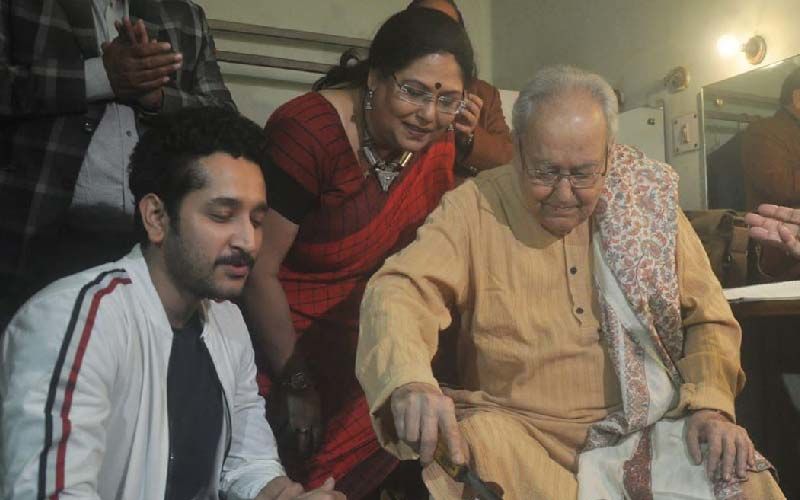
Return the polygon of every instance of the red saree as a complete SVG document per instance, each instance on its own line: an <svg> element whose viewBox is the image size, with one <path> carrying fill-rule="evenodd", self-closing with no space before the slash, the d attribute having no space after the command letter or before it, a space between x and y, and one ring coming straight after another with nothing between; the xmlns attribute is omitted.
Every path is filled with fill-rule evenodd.
<svg viewBox="0 0 800 500"><path fill-rule="evenodd" d="M265 126L271 156L275 164L303 186L316 200L315 206L299 225L297 236L283 263L279 276L290 305L294 326L299 335L297 347L312 367L322 401L324 443L318 453L309 461L305 477L299 478L309 487L316 487L329 476L340 479L370 457L385 453L380 447L372 429L364 396L354 374L359 308L366 283L388 256L410 243L426 217L438 204L443 193L453 186L454 142L451 132L418 154L393 183L387 193L382 191L374 175L365 176L349 143L337 112L329 102L317 93L309 93L290 101L275 111ZM380 470L369 470L358 480L360 493L376 487L395 464L379 458ZM269 385L263 370L259 369L259 385L263 393Z"/></svg>

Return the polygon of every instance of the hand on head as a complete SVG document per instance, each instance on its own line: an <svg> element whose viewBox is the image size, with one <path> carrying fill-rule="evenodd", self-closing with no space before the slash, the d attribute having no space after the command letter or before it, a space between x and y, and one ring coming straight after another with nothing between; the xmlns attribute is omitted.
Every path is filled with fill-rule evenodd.
<svg viewBox="0 0 800 500"><path fill-rule="evenodd" d="M103 61L113 92L118 100L125 102L137 102L146 107L156 107L161 101L161 89L169 80L169 76L180 68L182 61L182 54L173 52L170 44L150 39L144 23L141 19L133 24L127 16L123 21L114 23L119 35L111 42L102 43Z"/></svg>
<svg viewBox="0 0 800 500"><path fill-rule="evenodd" d="M455 409L452 399L442 394L437 388L425 383L414 383L404 384L392 392L390 403L395 428L399 439L406 443L419 453L421 462L428 465L433 459L438 441L442 440L449 451L451 461L455 464L463 464L467 462L466 452L467 448L464 442L455 417Z"/></svg>
<svg viewBox="0 0 800 500"><path fill-rule="evenodd" d="M800 210L786 207L768 204L763 204L758 207L757 213L749 213L745 216L745 220L750 227L749 232L750 236L766 244L781 248L795 258L800 259Z"/></svg>

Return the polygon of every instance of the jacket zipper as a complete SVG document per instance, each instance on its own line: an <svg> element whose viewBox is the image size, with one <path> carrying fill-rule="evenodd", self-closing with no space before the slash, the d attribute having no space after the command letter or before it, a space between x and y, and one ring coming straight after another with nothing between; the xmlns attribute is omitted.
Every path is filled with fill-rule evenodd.
<svg viewBox="0 0 800 500"><path fill-rule="evenodd" d="M225 390L220 381L220 386L223 398L225 409L225 414L227 427L226 440L226 446L222 461L223 465L229 453L232 443L232 419L229 405ZM222 469L222 464L220 465L221 469Z"/></svg>
<svg viewBox="0 0 800 500"><path fill-rule="evenodd" d="M168 463L167 472L165 494L165 500L170 500L171 496L172 474L173 465L175 457L173 451L173 442L172 434L169 430L169 426L168 425L169 440L168 438L169 444Z"/></svg>

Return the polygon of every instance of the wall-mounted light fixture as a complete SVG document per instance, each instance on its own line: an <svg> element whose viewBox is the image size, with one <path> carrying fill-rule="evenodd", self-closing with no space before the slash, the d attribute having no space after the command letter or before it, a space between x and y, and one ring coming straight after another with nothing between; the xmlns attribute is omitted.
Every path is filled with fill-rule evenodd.
<svg viewBox="0 0 800 500"><path fill-rule="evenodd" d="M668 90L673 93L685 90L688 86L690 78L687 68L683 66L679 66L670 70L663 79L663 83Z"/></svg>
<svg viewBox="0 0 800 500"><path fill-rule="evenodd" d="M744 52L747 59L750 64L759 64L764 60L767 50L766 40L761 35L754 35L742 46L742 51Z"/></svg>
<svg viewBox="0 0 800 500"><path fill-rule="evenodd" d="M759 64L764 60L767 50L766 40L761 35L755 35L749 38L746 42L742 43L734 35L726 34L719 38L717 42L717 51L724 57L729 57L739 52L743 52L747 60L750 64Z"/></svg>

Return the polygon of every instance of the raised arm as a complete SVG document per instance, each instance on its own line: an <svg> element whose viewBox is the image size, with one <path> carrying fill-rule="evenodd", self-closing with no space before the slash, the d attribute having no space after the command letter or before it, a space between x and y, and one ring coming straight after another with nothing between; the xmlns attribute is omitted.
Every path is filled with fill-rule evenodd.
<svg viewBox="0 0 800 500"><path fill-rule="evenodd" d="M224 83L215 55L215 46L203 9L193 4L192 9L197 9L196 13L199 24L192 24L195 31L195 38L200 45L198 58L191 70L186 67L186 59L184 55L183 79L189 79L192 83L191 87L187 89L179 87L172 82L163 87L164 91L163 102L161 112L166 113L186 107L203 106L215 106L236 109L230 93ZM180 47L179 50L184 51L190 50L190 47Z"/></svg>
<svg viewBox="0 0 800 500"><path fill-rule="evenodd" d="M460 160L463 164L481 170L492 168L510 163L513 155L513 147L509 128L503 113L499 91L487 83L478 83L484 87L481 93L482 99L478 124L474 129L472 143L464 159Z"/></svg>

